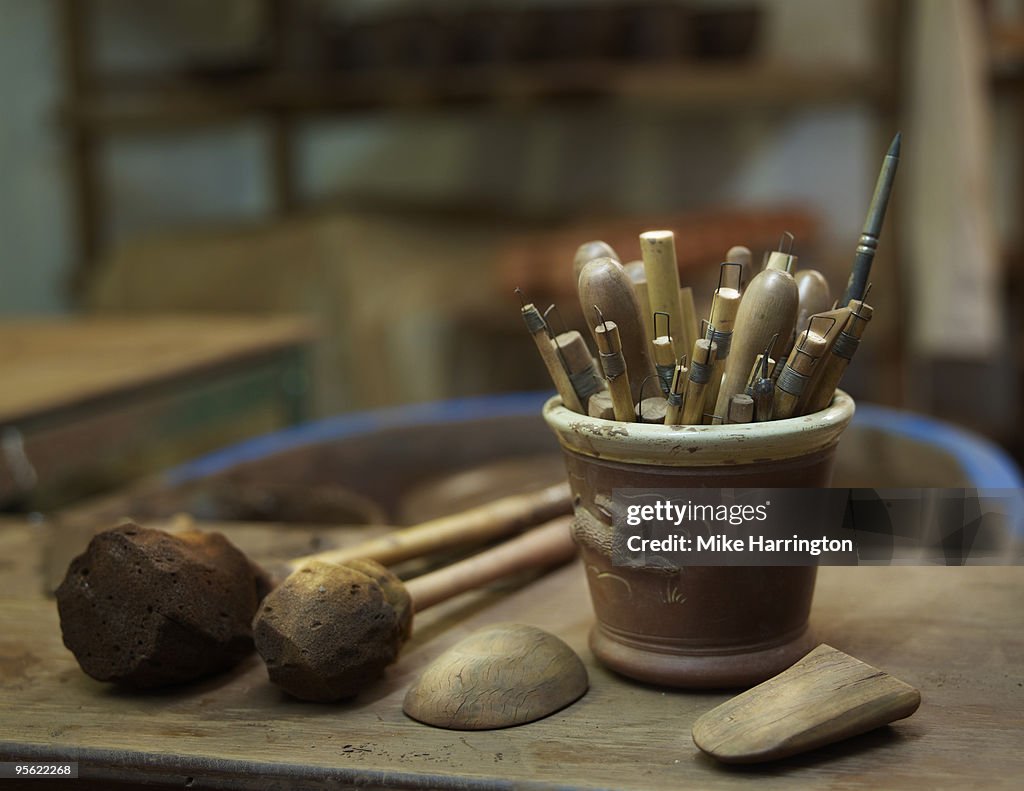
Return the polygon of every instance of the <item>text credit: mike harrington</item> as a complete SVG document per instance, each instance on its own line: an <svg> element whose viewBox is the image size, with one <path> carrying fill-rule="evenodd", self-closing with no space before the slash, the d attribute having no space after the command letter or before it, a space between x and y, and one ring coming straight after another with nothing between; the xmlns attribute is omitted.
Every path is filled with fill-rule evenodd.
<svg viewBox="0 0 1024 791"><path fill-rule="evenodd" d="M774 508L775 495L757 501L745 496L740 503L733 497L706 490L695 497L654 499L649 496L616 498L616 561L624 565L648 565L653 555L677 565L814 565L825 557L840 563L856 561L856 543L851 537L835 537L841 530L829 530L815 502L809 501L802 505L790 495L783 496Z"/></svg>

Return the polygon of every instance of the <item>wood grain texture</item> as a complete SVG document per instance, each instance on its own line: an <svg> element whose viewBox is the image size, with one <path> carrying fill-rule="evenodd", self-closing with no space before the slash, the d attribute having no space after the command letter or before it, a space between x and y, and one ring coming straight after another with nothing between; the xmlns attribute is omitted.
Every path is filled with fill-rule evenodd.
<svg viewBox="0 0 1024 791"><path fill-rule="evenodd" d="M604 319L617 325L623 354L628 371L632 403L639 401L641 384L648 376L655 377L655 371L648 352L649 342L639 304L628 275L620 264L608 258L591 260L584 266L579 279L579 298L582 311L593 331L596 319L594 307L599 307ZM601 347L595 332L595 341Z"/></svg>
<svg viewBox="0 0 1024 791"><path fill-rule="evenodd" d="M532 722L564 708L581 697L589 684L586 670L579 658L564 642L548 632L521 624L499 624L481 630L463 639L431 663L404 697L403 711L416 720L438 727L456 730L491 730Z"/></svg>
<svg viewBox="0 0 1024 791"><path fill-rule="evenodd" d="M271 686L255 656L226 677L152 696L124 695L85 677L60 642L55 605L43 598L0 600L0 756L3 760L43 758L78 760L84 777L182 785L191 776L195 784L239 788L352 786L486 789L569 785L644 789L819 788L849 789L1014 788L1024 771L1019 700L1024 693L1024 576L1019 568L822 568L811 622L821 639L914 684L927 702L912 719L765 767L727 767L701 754L688 736L695 719L734 695L722 692L686 693L633 684L598 666L586 646L592 617L583 568L571 565L526 587L506 586L471 593L422 614L410 643L384 680L350 704L328 707L291 701ZM573 706L531 725L506 731L458 734L430 728L406 718L401 709L406 688L430 661L470 632L500 620L527 623L559 635L583 660L591 680L590 692ZM28 526L0 530L0 558L24 544Z"/></svg>
<svg viewBox="0 0 1024 791"><path fill-rule="evenodd" d="M777 760L851 737L909 716L919 708L921 697L917 689L887 673L822 643L789 669L717 707L697 720L692 729L693 741L701 749L725 763L748 763Z"/></svg>
<svg viewBox="0 0 1024 791"><path fill-rule="evenodd" d="M113 394L121 394L189 373L197 373L311 341L314 336L310 322L295 318L220 318L183 316L155 318L100 318L57 320L0 321L0 369L5 385L0 390L0 423L16 423L49 411L80 406Z"/></svg>
<svg viewBox="0 0 1024 791"><path fill-rule="evenodd" d="M736 317L731 349L725 367L725 374L714 409L715 415L726 415L728 403L734 394L742 392L756 355L767 347L773 336L777 333L780 340L787 338L793 332L798 306L798 294L795 282L789 273L766 269L755 276L744 292Z"/></svg>

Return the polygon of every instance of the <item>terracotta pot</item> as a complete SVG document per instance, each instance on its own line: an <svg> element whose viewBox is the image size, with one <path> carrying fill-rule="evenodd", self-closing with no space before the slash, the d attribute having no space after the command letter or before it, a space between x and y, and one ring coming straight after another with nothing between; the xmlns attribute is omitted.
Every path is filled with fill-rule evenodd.
<svg viewBox="0 0 1024 791"><path fill-rule="evenodd" d="M544 418L561 443L575 499L574 537L581 548L597 620L589 639L594 654L608 667L630 677L655 684L695 688L747 686L761 682L793 664L816 644L807 627L817 567L686 567L676 570L614 566L611 553L613 529L609 505L615 488L782 487L828 487L835 449L855 410L852 398L839 390L831 405L817 414L764 423L712 426L668 426L625 423L592 418L566 410L556 396L544 404Z"/></svg>

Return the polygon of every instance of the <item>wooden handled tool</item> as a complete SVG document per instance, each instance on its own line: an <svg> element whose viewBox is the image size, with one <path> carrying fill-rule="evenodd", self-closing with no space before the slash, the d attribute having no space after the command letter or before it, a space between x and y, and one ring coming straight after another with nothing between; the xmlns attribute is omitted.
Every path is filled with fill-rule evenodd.
<svg viewBox="0 0 1024 791"><path fill-rule="evenodd" d="M779 350L779 357L785 359L791 351L797 335L807 324L811 316L828 311L832 304L829 285L826 279L819 271L811 269L801 269L794 274L798 290L798 309L794 333L786 340L786 344Z"/></svg>
<svg viewBox="0 0 1024 791"><path fill-rule="evenodd" d="M683 402L688 375L688 368L684 363L678 363L675 368L669 392L666 399L666 408L665 425L681 425Z"/></svg>
<svg viewBox="0 0 1024 791"><path fill-rule="evenodd" d="M580 272L584 266L592 260L599 258L608 258L618 262L622 260L610 245L603 241L599 240L591 240L580 245L577 250L574 257L574 281L578 286Z"/></svg>
<svg viewBox="0 0 1024 791"><path fill-rule="evenodd" d="M544 317L534 305L524 301L521 310L522 316L540 354L541 358L564 405L573 412L584 413L583 407L573 387L564 363L557 350L551 343L552 334ZM521 299L523 294L517 289Z"/></svg>
<svg viewBox="0 0 1024 791"><path fill-rule="evenodd" d="M551 341L565 363L570 382L580 402L586 411L591 396L604 389L604 381L597 371L596 363L580 333L574 329L560 334Z"/></svg>
<svg viewBox="0 0 1024 791"><path fill-rule="evenodd" d="M602 316L616 324L621 344L621 351L628 367L632 404L640 399L640 385L646 377L656 375L648 354L648 340L639 306L630 281L622 266L609 258L599 258L589 262L582 269L579 280L579 295L581 307L585 316L592 316L596 305ZM595 329L595 341L599 343Z"/></svg>
<svg viewBox="0 0 1024 791"><path fill-rule="evenodd" d="M669 314L669 324L676 336L674 340L676 358L688 353L695 338L687 337L688 330L680 309L680 286L674 240L674 234L670 231L651 231L640 234L640 247L648 284L648 289L652 312Z"/></svg>
<svg viewBox="0 0 1024 791"><path fill-rule="evenodd" d="M864 331L873 314L873 308L859 300L851 300L848 307L850 313L845 325L832 345L829 352L819 365L822 369L809 394L797 409L800 414L811 414L825 408L830 403L842 377L858 347Z"/></svg>
<svg viewBox="0 0 1024 791"><path fill-rule="evenodd" d="M709 413L713 412L717 401L725 368L725 362L729 357L735 321L741 298L739 289L743 270L742 263L726 261L720 265L720 274L718 286L713 295L706 338L717 345L714 366L705 398ZM737 268L736 286L732 287L722 284L725 273L728 268ZM749 251L742 247L746 254L749 260ZM711 422L710 418L704 422Z"/></svg>
<svg viewBox="0 0 1024 791"><path fill-rule="evenodd" d="M623 356L618 328L615 322L602 320L593 328L602 368L608 383L608 388L612 401L615 419L626 422L634 422L633 404L634 404L627 365Z"/></svg>
<svg viewBox="0 0 1024 791"><path fill-rule="evenodd" d="M632 285L643 318L645 337L652 338L656 336L653 320L653 312L651 306L647 278L643 262L639 260L634 260L623 265Z"/></svg>
<svg viewBox="0 0 1024 791"><path fill-rule="evenodd" d="M769 266L752 279L744 293L736 316L730 353L725 365L725 374L714 410L715 415L726 415L732 395L742 392L756 355L767 346L773 335L786 338L793 332L798 306L798 290L793 276L783 269L772 268L773 261L770 257ZM793 256L775 258L776 266Z"/></svg>
<svg viewBox="0 0 1024 791"><path fill-rule="evenodd" d="M703 421L706 392L713 373L715 356L717 351L717 344L705 339L698 339L694 344L691 360L688 380L684 397L681 421L682 425L700 425Z"/></svg>
<svg viewBox="0 0 1024 791"><path fill-rule="evenodd" d="M385 535L350 547L326 551L293 559L287 562L286 571L290 574L312 561L340 564L357 559L373 560L383 565L391 565L402 561L469 544L484 543L519 531L525 528L567 513L571 510L571 493L567 482L561 482L540 490L524 494L510 495L461 512L436 518L411 527L399 528Z"/></svg>
<svg viewBox="0 0 1024 791"><path fill-rule="evenodd" d="M491 549L405 584L383 567L369 561L357 561L348 567L316 562L305 566L265 597L252 623L256 646L267 667L270 680L290 694L305 701L328 702L351 697L376 680L397 657L412 628L412 614L500 578L527 570L548 568L567 562L576 554L570 531L571 517L564 516Z"/></svg>
<svg viewBox="0 0 1024 791"><path fill-rule="evenodd" d="M785 419L795 416L798 404L815 366L828 346L824 337L808 329L800 334L776 383L776 391L774 405L774 418Z"/></svg>
<svg viewBox="0 0 1024 791"><path fill-rule="evenodd" d="M754 404L751 396L744 394L735 394L730 400L726 422L728 424L738 424L749 423L753 420Z"/></svg>

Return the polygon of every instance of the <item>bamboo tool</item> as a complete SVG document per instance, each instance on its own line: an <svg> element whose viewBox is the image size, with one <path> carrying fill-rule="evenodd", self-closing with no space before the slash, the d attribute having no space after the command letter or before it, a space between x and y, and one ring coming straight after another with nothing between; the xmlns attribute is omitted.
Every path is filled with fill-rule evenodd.
<svg viewBox="0 0 1024 791"><path fill-rule="evenodd" d="M816 381L812 382L809 393L805 392L805 398L797 408L799 414L810 414L821 410L828 406L842 377L851 361L860 343L860 339L873 313L872 307L860 300L851 300L848 306L850 315L825 358L818 367L822 369Z"/></svg>
<svg viewBox="0 0 1024 791"><path fill-rule="evenodd" d="M589 315L595 305L602 315L615 323L621 344L621 351L629 370L629 381L631 392L630 405L639 400L639 386L647 376L655 376L655 371L648 354L648 337L644 330L644 323L637 300L628 277L620 264L608 258L600 258L591 261L584 266L579 279L579 296L584 315ZM594 329L596 343L598 338Z"/></svg>
<svg viewBox="0 0 1024 791"><path fill-rule="evenodd" d="M561 359L564 360L570 381L579 400L585 411L592 396L604 389L604 381L597 371L596 364L584 340L578 331L570 330L556 336L551 342L558 352Z"/></svg>
<svg viewBox="0 0 1024 791"><path fill-rule="evenodd" d="M573 282L578 285L580 273L583 267L590 261L599 258L608 258L617 262L621 260L613 248L605 242L600 240L592 240L582 244L578 247L574 257L574 278Z"/></svg>
<svg viewBox="0 0 1024 791"><path fill-rule="evenodd" d="M695 338L688 335L688 330L681 314L679 293L680 286L674 240L674 234L669 230L643 232L639 238L642 257L647 278L651 309L655 313L667 313L669 317L669 324L679 335L673 340L676 358L689 351Z"/></svg>
<svg viewBox="0 0 1024 791"><path fill-rule="evenodd" d="M623 265L630 280L641 311L644 323L645 337L652 338L657 335L653 324L653 313L651 307L647 278L642 260L634 260Z"/></svg>
<svg viewBox="0 0 1024 791"><path fill-rule="evenodd" d="M699 323L698 323L692 288L688 286L680 288L679 293L680 312L684 342L689 338L689 343L686 348L692 348L692 342L700 337L698 330Z"/></svg>
<svg viewBox="0 0 1024 791"><path fill-rule="evenodd" d="M774 418L785 419L792 417L796 414L797 406L813 371L818 361L827 349L827 342L821 334L813 332L811 328L813 320L798 338L776 383L776 391L774 403Z"/></svg>
<svg viewBox="0 0 1024 791"><path fill-rule="evenodd" d="M84 554L74 558L56 595L64 641L88 676L141 689L187 682L227 669L251 651L251 625L260 597L274 582L220 534L191 530L174 534L129 523L95 535ZM292 560L281 569L281 577L313 561L343 563L367 557L382 563L394 563L458 546L486 542L571 511L571 495L566 482L536 492L502 498L491 503L400 530L353 546Z"/></svg>
<svg viewBox="0 0 1024 791"><path fill-rule="evenodd" d="M724 373L725 364L730 352L734 324L741 298L739 290L743 272L742 263L726 261L720 265L720 274L718 284L713 296L706 338L717 344L714 366L705 399L713 409L718 397ZM737 279L735 288L722 285L727 267L735 267L737 271Z"/></svg>
<svg viewBox="0 0 1024 791"><path fill-rule="evenodd" d="M431 662L405 696L402 710L413 719L438 727L457 730L488 730L522 724L540 719L565 707L582 696L589 686L587 671L578 656L560 639L535 627L518 624L500 624L484 628L465 638Z"/></svg>
<svg viewBox="0 0 1024 791"><path fill-rule="evenodd" d="M680 363L675 366L673 377L666 400L666 408L665 425L680 425L681 415L686 384L688 377L688 369L685 363L685 356Z"/></svg>
<svg viewBox="0 0 1024 791"><path fill-rule="evenodd" d="M757 355L749 373L746 382L743 392L748 395L752 395L753 388L765 365L769 373L777 368L777 362L775 358L771 357L769 353L765 362L766 355L762 352ZM773 336L772 344L776 338ZM771 343L768 348L771 349Z"/></svg>
<svg viewBox="0 0 1024 791"><path fill-rule="evenodd" d="M608 389L604 389L599 392L592 395L588 403L588 416L608 420L615 420L614 407L611 395Z"/></svg>
<svg viewBox="0 0 1024 791"><path fill-rule="evenodd" d="M516 292L522 303L521 313L552 381L565 406L575 412L584 413L583 407L574 389L564 362L558 351L550 342L552 335L548 324L537 308L533 304L527 302L521 290L517 288Z"/></svg>
<svg viewBox="0 0 1024 791"><path fill-rule="evenodd" d="M681 420L683 425L700 425L703 421L704 409L706 392L713 373L717 346L714 342L702 338L695 341L691 360L688 380L685 393Z"/></svg>
<svg viewBox="0 0 1024 791"><path fill-rule="evenodd" d="M772 336L776 334L781 338L787 338L793 331L798 307L798 294L795 280L788 270L795 261L795 257L781 250L769 256L769 266L753 278L745 290L736 315L730 352L725 368L725 374L714 410L714 415L727 415L729 403L733 395L742 392L756 355L767 346Z"/></svg>
<svg viewBox="0 0 1024 791"><path fill-rule="evenodd" d="M661 389L665 395L669 392L676 362L670 330L670 318L668 314L658 312L653 317L654 334L652 345L655 368ZM663 316L665 320L665 334L657 335L658 316Z"/></svg>
<svg viewBox="0 0 1024 791"><path fill-rule="evenodd" d="M265 597L253 621L255 647L266 664L270 681L293 696L307 701L328 702L353 697L382 675L412 631L412 614L511 574L560 565L575 557L576 548L570 530L572 517L564 516L472 557L404 584L384 567L369 561L355 561L350 567L318 562L307 564Z"/></svg>
<svg viewBox="0 0 1024 791"><path fill-rule="evenodd" d="M615 322L605 320L600 308L593 306L599 320L593 331L599 352L601 366L608 383L609 392L612 400L615 419L621 421L632 422L634 418L633 409L633 400L628 369L622 353L620 336Z"/></svg>
<svg viewBox="0 0 1024 791"><path fill-rule="evenodd" d="M901 141L901 134L897 132L884 158L862 231L859 238L854 261L846 288L839 302L839 307L844 307L853 299L863 300L871 268L881 232L899 161Z"/></svg>
<svg viewBox="0 0 1024 791"><path fill-rule="evenodd" d="M745 394L734 394L730 400L727 416L726 423L731 424L737 424L750 423L753 417L754 405L752 397Z"/></svg>
<svg viewBox="0 0 1024 791"><path fill-rule="evenodd" d="M829 285L826 279L819 271L811 269L801 269L794 274L798 290L798 309L795 328L805 327L811 316L827 311L832 305ZM780 351L779 357L785 359L791 350L796 338L795 330Z"/></svg>
<svg viewBox="0 0 1024 791"><path fill-rule="evenodd" d="M703 751L725 763L750 763L780 759L860 734L886 724L912 715L920 705L921 696L918 690L889 674L822 643L789 669L711 710L698 719L691 730L694 743Z"/></svg>

